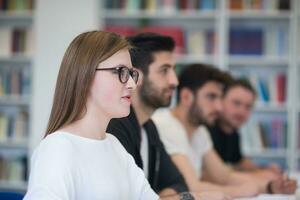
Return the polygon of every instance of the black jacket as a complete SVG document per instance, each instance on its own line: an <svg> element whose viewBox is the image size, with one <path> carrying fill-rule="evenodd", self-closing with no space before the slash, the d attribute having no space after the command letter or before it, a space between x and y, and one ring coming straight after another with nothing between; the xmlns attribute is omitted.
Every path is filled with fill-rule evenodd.
<svg viewBox="0 0 300 200"><path fill-rule="evenodd" d="M166 188L172 188L178 192L178 193L188 191L187 187L182 176L176 167L167 153L159 137L158 132L152 120L150 120L143 125L143 126L146 131L148 139L149 155L149 175L148 180L151 186L154 191L159 192ZM118 119L112 119L108 125L107 132L112 134L117 137L122 144L125 148L134 158L136 163L139 167L143 169L143 165L142 158L140 154L141 136L141 129L140 125L132 108L129 116L124 118Z"/></svg>

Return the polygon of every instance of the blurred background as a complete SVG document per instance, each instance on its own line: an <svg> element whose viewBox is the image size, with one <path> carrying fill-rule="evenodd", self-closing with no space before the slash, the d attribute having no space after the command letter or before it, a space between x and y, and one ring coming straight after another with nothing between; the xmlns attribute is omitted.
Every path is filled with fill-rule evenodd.
<svg viewBox="0 0 300 200"><path fill-rule="evenodd" d="M223 70L230 71L234 76L248 78L259 93L252 117L242 130L242 147L245 154L253 158L256 162L263 164L271 161L276 162L289 172L294 172L300 169L300 157L299 150L300 144L299 131L300 123L299 119L300 109L299 101L300 69L300 1L296 0L0 0L0 190L25 191L27 187L29 162L32 151L43 137L50 112L56 79L62 57L68 45L75 36L85 31L94 30L105 30L115 32L127 36L146 31L154 32L172 36L176 42L176 54L177 64L176 68L178 72L185 64L197 62L210 63Z"/></svg>

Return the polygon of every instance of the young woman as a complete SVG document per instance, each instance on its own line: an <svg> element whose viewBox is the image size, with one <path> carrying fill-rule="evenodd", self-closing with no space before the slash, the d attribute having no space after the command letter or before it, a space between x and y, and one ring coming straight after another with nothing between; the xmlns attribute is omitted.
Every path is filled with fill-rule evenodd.
<svg viewBox="0 0 300 200"><path fill-rule="evenodd" d="M45 137L35 151L32 157L29 185L25 200L77 200L84 200L101 199L105 200L126 199L130 200L137 199L159 199L150 187L141 169L136 166L134 161L115 137L105 132L111 118L118 118L128 116L130 109L130 93L136 86L138 79L138 72L132 68L129 52L130 46L124 38L115 34L101 31L94 31L81 34L72 41L65 54L61 64L56 86L53 105Z"/></svg>

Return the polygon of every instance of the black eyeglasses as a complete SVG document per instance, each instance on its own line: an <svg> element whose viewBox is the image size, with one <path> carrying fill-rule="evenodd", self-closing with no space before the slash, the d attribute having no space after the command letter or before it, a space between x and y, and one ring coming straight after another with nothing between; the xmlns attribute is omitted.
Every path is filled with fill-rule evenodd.
<svg viewBox="0 0 300 200"><path fill-rule="evenodd" d="M128 67L124 66L117 66L119 67L107 68L96 68L96 70L100 71L105 70L109 70L116 71L118 73L120 82L124 84L129 80L129 77L130 75L136 84L138 81L139 73L138 71L133 69L129 69Z"/></svg>

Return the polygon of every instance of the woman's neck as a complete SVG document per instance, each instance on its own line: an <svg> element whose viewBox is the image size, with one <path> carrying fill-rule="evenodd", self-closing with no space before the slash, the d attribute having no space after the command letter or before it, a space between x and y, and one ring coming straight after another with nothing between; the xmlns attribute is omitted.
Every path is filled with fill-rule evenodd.
<svg viewBox="0 0 300 200"><path fill-rule="evenodd" d="M73 134L92 139L97 139L101 140L105 138L106 136L106 131L109 121L110 121L110 117L105 116L104 114L100 114L97 110L98 109L90 109L90 111L87 111L84 116L80 119L62 128L61 130L72 133Z"/></svg>

